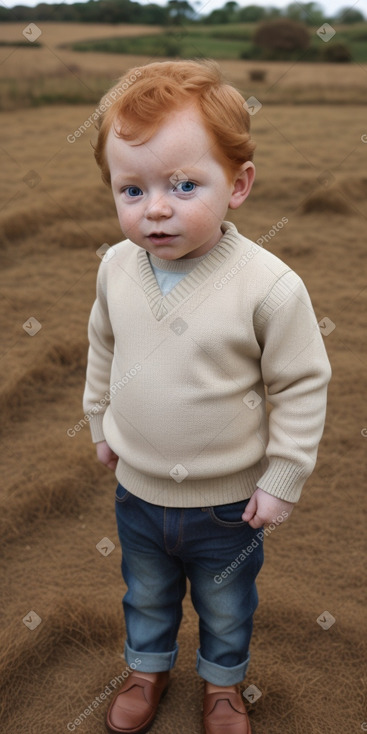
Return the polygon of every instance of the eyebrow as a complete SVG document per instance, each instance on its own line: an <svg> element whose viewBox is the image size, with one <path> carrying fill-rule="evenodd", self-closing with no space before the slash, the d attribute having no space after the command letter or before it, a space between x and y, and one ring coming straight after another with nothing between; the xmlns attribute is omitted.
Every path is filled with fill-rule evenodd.
<svg viewBox="0 0 367 734"><path fill-rule="evenodd" d="M120 186L123 184L129 183L134 180L134 183L140 183L140 176L137 174L128 172L127 174L123 174L119 172L114 175L116 176L111 177L111 184Z"/></svg>
<svg viewBox="0 0 367 734"><path fill-rule="evenodd" d="M135 179L133 178L137 179L141 176L135 172L130 172L124 173L118 172L114 178L116 179L118 178Z"/></svg>
<svg viewBox="0 0 367 734"><path fill-rule="evenodd" d="M201 169L189 166L186 170L182 169L177 169L171 173L168 177L169 178L173 176L176 172L177 171L181 171L186 177L199 175L203 173L203 169ZM184 180L180 178L179 180Z"/></svg>
<svg viewBox="0 0 367 734"><path fill-rule="evenodd" d="M164 173L163 177L170 180L175 174L177 170L183 173L185 177L178 177L177 181L183 181L188 180L192 177L202 175L203 169L192 167L188 167L187 172L182 169L174 169L171 173L171 169L169 169ZM124 181L132 180L139 181L141 177L140 173L132 172L127 172L119 173L121 172L116 173L116 176L111 179L112 182L117 181L119 182Z"/></svg>

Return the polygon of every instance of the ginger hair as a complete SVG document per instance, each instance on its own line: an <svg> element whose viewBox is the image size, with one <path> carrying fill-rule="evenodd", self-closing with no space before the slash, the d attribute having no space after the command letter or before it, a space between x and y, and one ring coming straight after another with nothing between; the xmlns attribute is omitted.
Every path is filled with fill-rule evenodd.
<svg viewBox="0 0 367 734"><path fill-rule="evenodd" d="M213 154L225 170L228 180L232 182L243 163L252 160L255 145L250 136L250 116L244 105L245 100L236 88L224 80L219 64L210 59L155 62L128 70L102 98L100 104L101 113L97 121L98 137L94 150L95 159L100 167L103 181L109 186L111 185L110 173L105 153L107 137L112 125L117 136L125 140L139 141L138 145L147 142L155 133L166 118L167 114L193 102L197 104L204 126L214 145Z"/></svg>

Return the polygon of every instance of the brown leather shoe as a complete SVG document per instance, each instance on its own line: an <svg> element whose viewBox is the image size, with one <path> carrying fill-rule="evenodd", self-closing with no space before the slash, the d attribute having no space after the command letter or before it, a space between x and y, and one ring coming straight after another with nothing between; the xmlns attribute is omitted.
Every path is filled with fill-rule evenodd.
<svg viewBox="0 0 367 734"><path fill-rule="evenodd" d="M251 734L251 729L250 724L244 703L240 693L228 692L222 692L205 694L203 712L204 720L205 734Z"/></svg>
<svg viewBox="0 0 367 734"><path fill-rule="evenodd" d="M108 709L106 717L106 724L111 731L121 734L143 734L149 730L153 723L160 700L167 690L169 678L169 672L165 671L157 674L159 678L155 684L139 675L134 673L130 674L122 688L117 692Z"/></svg>

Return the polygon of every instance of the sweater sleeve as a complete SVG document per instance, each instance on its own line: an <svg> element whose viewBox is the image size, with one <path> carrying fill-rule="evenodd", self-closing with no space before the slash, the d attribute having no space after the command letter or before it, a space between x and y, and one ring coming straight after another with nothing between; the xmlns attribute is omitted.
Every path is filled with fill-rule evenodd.
<svg viewBox="0 0 367 734"><path fill-rule="evenodd" d="M269 418L269 435L266 454L269 461L268 468L256 484L273 496L292 502L297 502L305 482L312 472L316 462L318 447L323 432L326 410L327 386L331 376L330 365L309 295L303 282L293 271L289 271L280 277L255 314L255 323L259 331L262 348L261 368L264 382L267 387L267 397L271 407Z"/></svg>
<svg viewBox="0 0 367 734"><path fill-rule="evenodd" d="M101 265L97 280L97 297L92 307L88 327L89 346L85 388L83 399L83 407L85 412L89 417L90 428L93 442L104 441L104 435L102 426L104 414L111 398L109 392L111 367L114 350L114 337L109 317L108 308L101 281Z"/></svg>

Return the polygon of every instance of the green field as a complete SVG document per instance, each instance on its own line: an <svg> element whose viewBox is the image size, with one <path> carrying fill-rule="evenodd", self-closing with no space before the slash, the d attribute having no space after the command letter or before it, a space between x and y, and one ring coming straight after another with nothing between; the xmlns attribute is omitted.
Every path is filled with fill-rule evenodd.
<svg viewBox="0 0 367 734"><path fill-rule="evenodd" d="M220 59L232 59L249 58L267 60L253 44L252 39L256 26L252 24L231 24L219 25L188 24L184 27L163 28L160 34L121 38L116 37L78 41L64 46L75 51L130 54L148 54L174 57L205 56ZM282 59L313 61L331 61L328 55L335 45L343 44L349 49L350 60L359 63L367 62L367 22L350 27L346 26L335 27L336 35L326 43L322 42L314 29L310 29L311 37L310 47L306 50L283 55Z"/></svg>
<svg viewBox="0 0 367 734"><path fill-rule="evenodd" d="M249 53L251 42L247 41L222 39L218 40L204 33L190 32L181 37L174 33L133 38L114 38L95 41L78 42L71 46L72 50L81 52L88 51L94 52L148 55L186 58L194 56L203 56L221 59L234 59L239 58L245 49Z"/></svg>

